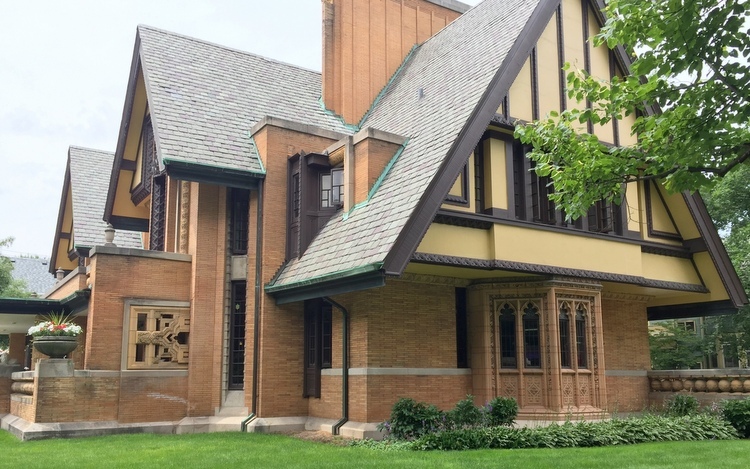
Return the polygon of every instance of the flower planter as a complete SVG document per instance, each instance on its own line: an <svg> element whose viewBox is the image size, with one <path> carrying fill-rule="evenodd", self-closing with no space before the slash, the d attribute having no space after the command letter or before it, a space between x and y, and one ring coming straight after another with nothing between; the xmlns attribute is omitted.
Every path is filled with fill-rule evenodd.
<svg viewBox="0 0 750 469"><path fill-rule="evenodd" d="M52 358L63 358L74 350L78 345L77 337L69 336L38 336L33 338L33 346L40 352Z"/></svg>

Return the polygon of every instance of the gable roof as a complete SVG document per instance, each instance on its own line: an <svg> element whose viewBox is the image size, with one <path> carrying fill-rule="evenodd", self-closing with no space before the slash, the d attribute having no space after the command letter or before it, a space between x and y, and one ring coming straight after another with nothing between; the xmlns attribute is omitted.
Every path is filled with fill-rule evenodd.
<svg viewBox="0 0 750 469"><path fill-rule="evenodd" d="M405 136L408 140L379 187L365 205L352 211L347 217L335 216L317 235L302 258L290 260L266 291L274 293L304 285L317 290L317 297L321 294L321 284L348 276L382 273L400 275L427 229L442 201L442 197L434 197L433 192L447 192L486 128L542 30L552 16L558 2L533 0L486 0L464 14L416 49L381 95L362 125Z"/></svg>
<svg viewBox="0 0 750 469"><path fill-rule="evenodd" d="M56 261L59 247L58 239L67 227L62 227L67 195L71 192L74 248L87 250L95 246L104 244L104 231L107 224L102 218L106 197L106 191L115 153L81 147L69 146L68 159L51 259ZM128 248L142 248L140 233L123 230L116 230L114 242L117 246ZM52 273L56 267L51 263L49 268Z"/></svg>
<svg viewBox="0 0 750 469"><path fill-rule="evenodd" d="M265 116L287 119L345 134L353 132L339 118L323 108L320 101L321 79L320 73L241 51L143 25L138 25L134 53L112 179L110 183L106 216L110 214L125 145L138 75L142 70L160 165L183 179L191 179L189 173L197 177L206 170L241 175L246 178L264 177L265 171L250 135L250 129Z"/></svg>

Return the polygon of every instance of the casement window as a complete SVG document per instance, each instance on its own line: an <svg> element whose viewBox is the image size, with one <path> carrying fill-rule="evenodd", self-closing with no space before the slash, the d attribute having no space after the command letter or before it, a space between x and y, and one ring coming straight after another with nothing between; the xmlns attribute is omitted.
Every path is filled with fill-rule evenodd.
<svg viewBox="0 0 750 469"><path fill-rule="evenodd" d="M467 310L466 288L457 287L455 290L456 316L456 340L457 362L457 368L469 368L468 349L468 333Z"/></svg>
<svg viewBox="0 0 750 469"><path fill-rule="evenodd" d="M572 363L575 363L578 369L586 369L588 366L588 351L587 346L589 333L587 327L588 303L582 302L575 303L571 301L562 301L558 303L559 313L559 320L558 329L560 341L560 364L562 368L573 368Z"/></svg>
<svg viewBox="0 0 750 469"><path fill-rule="evenodd" d="M559 326L560 361L562 368L571 368L571 346L570 337L571 329L570 312L567 303L563 303L560 307L559 316Z"/></svg>
<svg viewBox="0 0 750 469"><path fill-rule="evenodd" d="M243 281L239 282L233 282L231 288L231 308L229 316L229 327L228 382L228 389L233 390L244 389L245 340L246 326L246 293L247 283Z"/></svg>
<svg viewBox="0 0 750 469"><path fill-rule="evenodd" d="M343 204L344 191L343 168L331 169L330 173L322 173L320 176L320 206L322 209L329 208L335 208Z"/></svg>
<svg viewBox="0 0 750 469"><path fill-rule="evenodd" d="M250 191L245 189L232 189L230 203L230 249L232 255L242 255L247 254L248 244L248 218Z"/></svg>
<svg viewBox="0 0 750 469"><path fill-rule="evenodd" d="M131 199L135 205L139 205L143 201L152 193L152 180L158 172L158 161L153 128L150 115L146 115L143 122L138 150L138 157L140 160L140 166L136 169L140 177L138 184L131 188Z"/></svg>
<svg viewBox="0 0 750 469"><path fill-rule="evenodd" d="M587 341L587 323L586 319L587 313L583 303L579 303L576 309L575 329L576 339L576 346L577 364L579 369L586 368L588 367Z"/></svg>
<svg viewBox="0 0 750 469"><path fill-rule="evenodd" d="M190 327L190 308L151 306L130 306L129 311L128 346L128 360L127 364L129 369L144 369L187 368L189 359L188 346Z"/></svg>
<svg viewBox="0 0 750 469"><path fill-rule="evenodd" d="M533 369L542 367L541 352L541 322L539 305L533 301L522 300L522 301L515 300L504 303L499 310L500 364L501 368L512 369L517 369L519 364L518 355L522 357L521 364L524 368ZM517 344L521 345L520 351Z"/></svg>
<svg viewBox="0 0 750 469"><path fill-rule="evenodd" d="M332 306L320 299L305 300L304 311L304 378L303 397L314 397L319 398L321 394L321 370L332 367Z"/></svg>

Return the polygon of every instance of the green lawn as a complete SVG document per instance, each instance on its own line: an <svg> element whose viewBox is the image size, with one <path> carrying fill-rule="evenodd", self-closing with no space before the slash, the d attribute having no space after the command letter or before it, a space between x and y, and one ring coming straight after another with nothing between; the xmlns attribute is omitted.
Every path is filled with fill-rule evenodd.
<svg viewBox="0 0 750 469"><path fill-rule="evenodd" d="M60 440L21 442L7 432L0 431L0 466L12 468L89 468L153 467L160 468L227 467L420 467L431 468L435 467L570 468L677 468L681 469L718 467L725 468L747 468L750 440L729 441L675 442L601 448L566 449L488 450L457 452L383 452L361 448L342 447L298 440L287 436L239 433L183 435L127 435Z"/></svg>

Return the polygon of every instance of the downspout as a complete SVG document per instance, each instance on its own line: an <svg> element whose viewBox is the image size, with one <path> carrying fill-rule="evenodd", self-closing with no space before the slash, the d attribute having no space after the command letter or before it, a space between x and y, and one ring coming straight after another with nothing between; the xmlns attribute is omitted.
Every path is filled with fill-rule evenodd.
<svg viewBox="0 0 750 469"><path fill-rule="evenodd" d="M349 320L349 314L346 308L335 301L328 297L323 297L323 301L340 310L343 316L342 327L342 418L333 425L332 430L332 435L339 435L340 429L348 420L348 364Z"/></svg>
<svg viewBox="0 0 750 469"><path fill-rule="evenodd" d="M241 431L245 433L250 422L256 418L257 408L257 399L259 352L259 334L260 312L260 303L262 292L261 286L262 282L261 276L262 272L262 228L263 206L263 179L258 181L258 198L256 214L257 215L256 226L256 249L254 305L253 351L252 393L251 403L251 413L241 423Z"/></svg>

